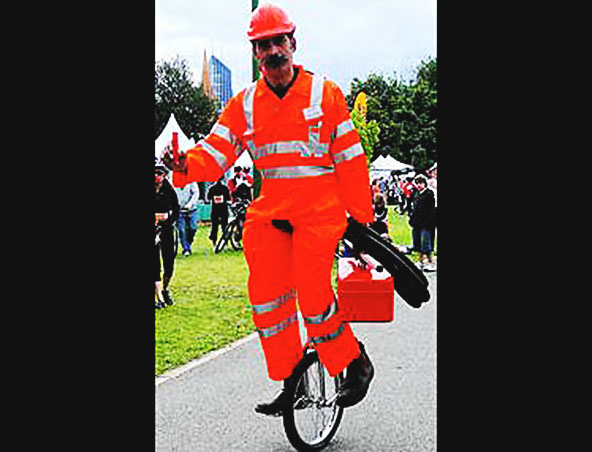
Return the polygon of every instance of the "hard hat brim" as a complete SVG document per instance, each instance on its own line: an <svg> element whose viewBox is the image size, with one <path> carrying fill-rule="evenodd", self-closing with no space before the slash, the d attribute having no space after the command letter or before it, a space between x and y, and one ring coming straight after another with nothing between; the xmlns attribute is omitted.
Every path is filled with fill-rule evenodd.
<svg viewBox="0 0 592 452"><path fill-rule="evenodd" d="M266 32L259 32L249 31L247 34L250 41L258 40L265 38L269 38L280 35L288 34L294 32L296 28L294 25L290 27L283 27L265 31Z"/></svg>

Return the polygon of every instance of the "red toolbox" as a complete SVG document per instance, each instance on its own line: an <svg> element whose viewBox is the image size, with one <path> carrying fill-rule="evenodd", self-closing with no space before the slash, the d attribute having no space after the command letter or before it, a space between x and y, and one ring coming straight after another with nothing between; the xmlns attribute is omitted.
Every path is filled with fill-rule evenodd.
<svg viewBox="0 0 592 452"><path fill-rule="evenodd" d="M390 322L394 320L394 284L393 277L385 270L379 271L369 265L364 266L354 258L340 258L338 262L337 287L337 295L340 314L344 321L351 322Z"/></svg>

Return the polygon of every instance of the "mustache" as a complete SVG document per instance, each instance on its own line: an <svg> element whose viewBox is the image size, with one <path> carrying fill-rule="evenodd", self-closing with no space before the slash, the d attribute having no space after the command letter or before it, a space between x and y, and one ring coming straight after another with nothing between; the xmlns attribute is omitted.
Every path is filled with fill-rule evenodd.
<svg viewBox="0 0 592 452"><path fill-rule="evenodd" d="M278 68L287 62L288 62L288 58L286 56L279 54L272 54L263 58L262 63L264 66L271 68Z"/></svg>

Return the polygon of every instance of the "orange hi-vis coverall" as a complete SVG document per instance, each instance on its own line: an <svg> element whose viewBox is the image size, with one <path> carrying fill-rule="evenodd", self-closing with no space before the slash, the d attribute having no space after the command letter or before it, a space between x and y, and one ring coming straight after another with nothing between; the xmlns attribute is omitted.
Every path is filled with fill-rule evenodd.
<svg viewBox="0 0 592 452"><path fill-rule="evenodd" d="M249 270L249 294L254 322L258 330L271 380L282 380L289 377L302 356L302 346L297 318L297 301L309 338L331 376L340 373L351 361L359 356L359 347L349 324L341 322L331 284L331 273L336 247L346 228L346 211L357 220L365 223L374 221L370 186L365 154L351 119L343 94L336 84L297 66L298 74L293 84L281 100L262 79L252 84L230 100L210 134L186 153L187 173L174 173L175 184L217 180L247 148L262 177L261 192L248 209L244 228L243 243ZM271 224L273 219L289 220L293 227L293 234L281 231Z"/></svg>

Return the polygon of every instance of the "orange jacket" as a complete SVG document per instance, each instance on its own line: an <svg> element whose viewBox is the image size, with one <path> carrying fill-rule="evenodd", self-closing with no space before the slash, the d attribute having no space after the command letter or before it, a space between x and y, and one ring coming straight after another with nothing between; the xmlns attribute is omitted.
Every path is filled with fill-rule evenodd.
<svg viewBox="0 0 592 452"><path fill-rule="evenodd" d="M297 66L299 70L295 81L282 100L269 88L263 79L253 83L231 99L208 136L187 152L187 173L173 173L175 184L179 185L194 181L214 181L227 171L244 150L248 151L262 176L261 194L250 207L248 215L282 219L289 219L301 215L311 215L340 205L359 222L372 222L374 218L369 179L365 155L342 93L336 84Z"/></svg>

